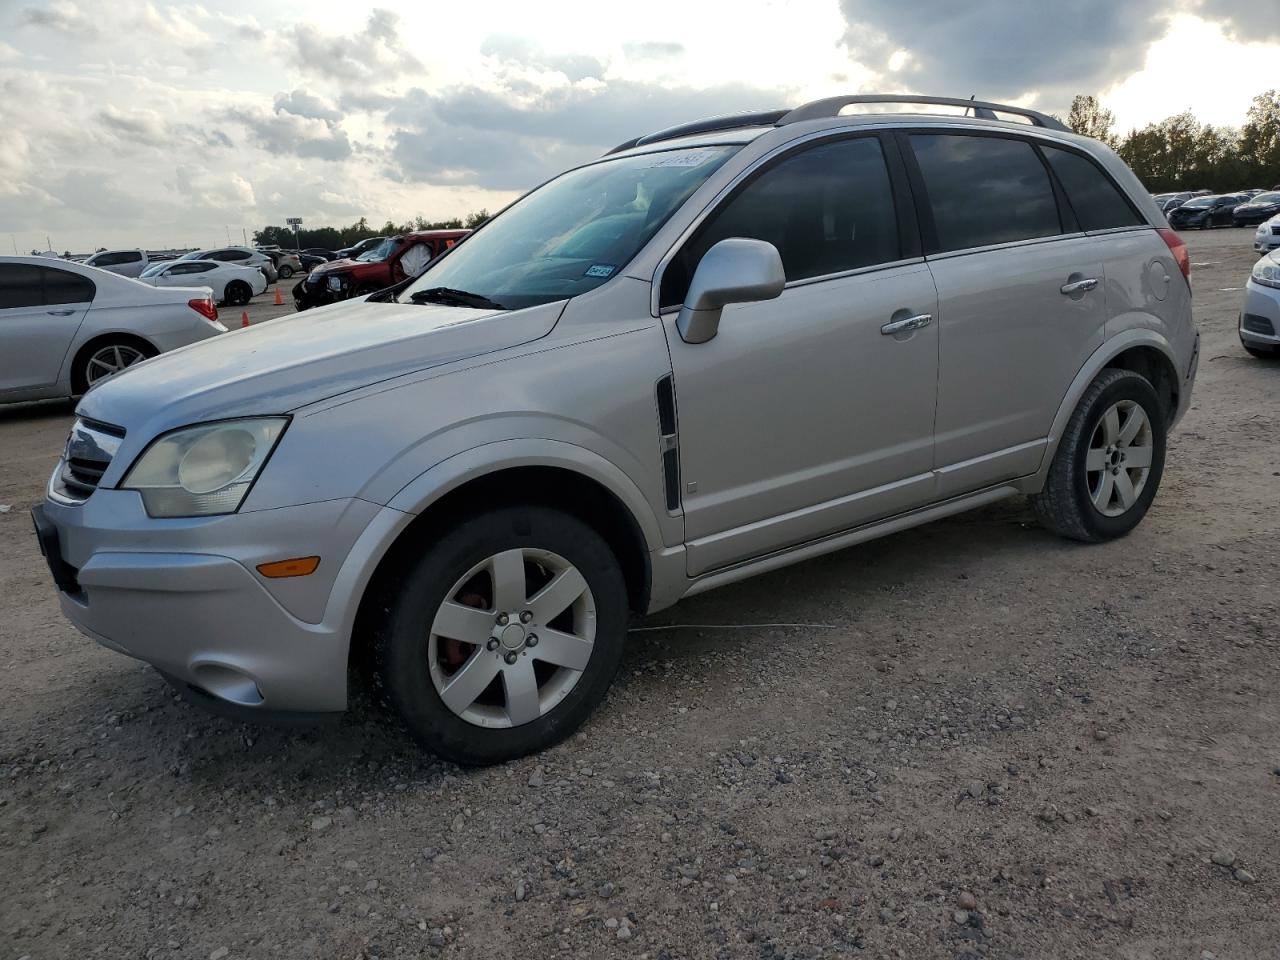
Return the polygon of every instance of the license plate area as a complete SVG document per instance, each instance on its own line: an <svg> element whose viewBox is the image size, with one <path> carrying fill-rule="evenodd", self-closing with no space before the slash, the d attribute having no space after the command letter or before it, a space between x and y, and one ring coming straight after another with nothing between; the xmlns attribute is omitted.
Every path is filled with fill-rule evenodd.
<svg viewBox="0 0 1280 960"><path fill-rule="evenodd" d="M57 529L45 516L41 507L37 506L32 509L31 514L40 551L45 559L55 584L60 591L71 594L78 594L81 590L77 577L78 571L62 558L59 535Z"/></svg>

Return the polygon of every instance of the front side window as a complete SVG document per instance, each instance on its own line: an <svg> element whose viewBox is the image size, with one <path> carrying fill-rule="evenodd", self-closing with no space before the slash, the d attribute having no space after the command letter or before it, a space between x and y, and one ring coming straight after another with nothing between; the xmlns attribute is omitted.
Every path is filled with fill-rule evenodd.
<svg viewBox="0 0 1280 960"><path fill-rule="evenodd" d="M1086 232L1139 225L1142 221L1114 183L1088 158L1072 152L1042 145L1043 152L1064 190L1081 229Z"/></svg>
<svg viewBox="0 0 1280 960"><path fill-rule="evenodd" d="M910 141L926 186L940 250L944 252L1051 236L1062 233L1055 197L1047 171L1028 142L1014 138L953 134L911 134Z"/></svg>
<svg viewBox="0 0 1280 960"><path fill-rule="evenodd" d="M683 301L695 267L710 247L727 237L765 240L778 248L788 282L838 273L897 260L900 252L892 188L880 141L872 136L818 144L787 156L766 169L719 207L670 263L663 276L661 306L677 306Z"/></svg>
<svg viewBox="0 0 1280 960"><path fill-rule="evenodd" d="M441 287L473 293L511 309L570 298L594 289L619 273L695 190L739 148L731 145L675 149L608 159L567 172L525 196L428 267L421 277L397 297L410 302L416 293Z"/></svg>

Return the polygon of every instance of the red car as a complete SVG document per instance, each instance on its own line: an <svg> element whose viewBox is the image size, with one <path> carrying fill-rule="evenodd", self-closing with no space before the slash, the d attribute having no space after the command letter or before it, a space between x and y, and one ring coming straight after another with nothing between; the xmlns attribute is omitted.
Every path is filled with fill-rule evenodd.
<svg viewBox="0 0 1280 960"><path fill-rule="evenodd" d="M372 293L419 274L426 264L466 236L471 231L458 229L414 232L388 238L355 259L343 259L319 265L292 289L296 309L302 310Z"/></svg>

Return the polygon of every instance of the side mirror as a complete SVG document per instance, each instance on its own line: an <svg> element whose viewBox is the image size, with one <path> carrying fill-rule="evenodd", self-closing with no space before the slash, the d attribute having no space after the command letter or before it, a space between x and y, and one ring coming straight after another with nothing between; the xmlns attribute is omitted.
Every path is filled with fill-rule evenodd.
<svg viewBox="0 0 1280 960"><path fill-rule="evenodd" d="M777 248L766 241L742 238L728 238L717 243L708 250L697 265L677 321L677 329L686 343L704 343L716 336L723 306L728 304L764 301L778 297L785 287L785 273Z"/></svg>

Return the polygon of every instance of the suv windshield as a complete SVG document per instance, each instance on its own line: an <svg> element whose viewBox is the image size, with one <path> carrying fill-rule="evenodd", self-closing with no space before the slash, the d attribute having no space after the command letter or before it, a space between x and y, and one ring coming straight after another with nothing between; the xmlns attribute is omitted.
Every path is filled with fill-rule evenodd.
<svg viewBox="0 0 1280 960"><path fill-rule="evenodd" d="M401 238L386 238L375 247L356 257L359 262L383 262L394 252Z"/></svg>
<svg viewBox="0 0 1280 960"><path fill-rule="evenodd" d="M418 291L446 288L484 297L511 310L573 297L601 285L626 265L678 207L737 149L737 145L677 149L606 160L567 172L525 196L437 262L396 299L408 303Z"/></svg>

